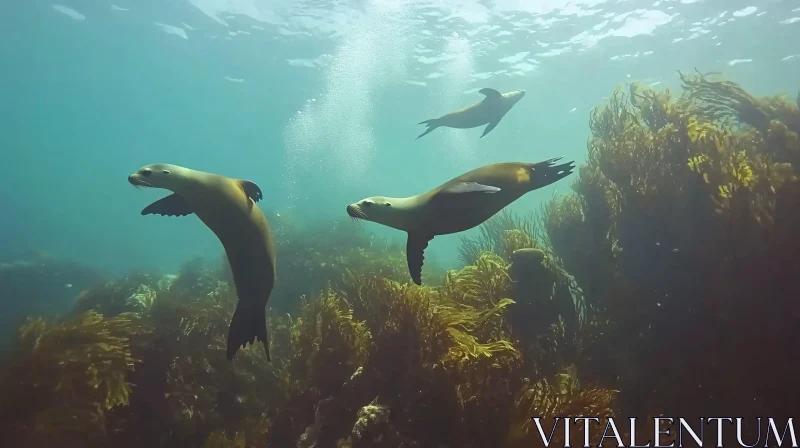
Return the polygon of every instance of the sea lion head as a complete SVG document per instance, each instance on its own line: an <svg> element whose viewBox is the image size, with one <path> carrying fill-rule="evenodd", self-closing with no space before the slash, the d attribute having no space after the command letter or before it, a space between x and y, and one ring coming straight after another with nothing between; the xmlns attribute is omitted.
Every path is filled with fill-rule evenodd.
<svg viewBox="0 0 800 448"><path fill-rule="evenodd" d="M512 105L516 104L520 100L526 95L526 91L521 89L522 90L518 90L509 92L503 94L503 97Z"/></svg>
<svg viewBox="0 0 800 448"><path fill-rule="evenodd" d="M363 199L357 202L348 205L346 209L349 216L356 220L365 220L381 224L401 230L406 230L404 224L407 218L407 214L401 204L402 200L399 199L376 196Z"/></svg>
<svg viewBox="0 0 800 448"><path fill-rule="evenodd" d="M128 182L137 187L161 188L174 191L177 186L184 182L182 174L185 169L178 166L166 164L153 164L144 166L128 177Z"/></svg>

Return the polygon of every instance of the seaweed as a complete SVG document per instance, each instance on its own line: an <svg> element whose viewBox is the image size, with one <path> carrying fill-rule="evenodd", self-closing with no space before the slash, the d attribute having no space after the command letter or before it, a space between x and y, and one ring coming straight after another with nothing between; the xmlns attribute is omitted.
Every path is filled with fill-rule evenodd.
<svg viewBox="0 0 800 448"><path fill-rule="evenodd" d="M607 418L616 415L681 415L791 416L799 396L796 390L774 384L791 384L800 372L800 355L794 341L800 286L800 196L797 105L780 96L757 98L735 83L702 74L682 75L681 95L633 82L590 113L587 158L567 195L556 195L535 214L517 215L506 209L482 225L478 237L461 239L461 268L445 272L427 268L425 286L409 284L402 247L339 223L325 228L303 229L278 216L274 225L282 261L280 279L266 312L271 338L272 363L259 347L245 347L232 363L225 358L224 342L237 297L224 259L216 267L196 258L186 262L176 276L137 271L83 291L70 311L50 322L34 316L23 325L0 378L2 428L14 446L295 447L523 447L539 443L533 415L548 429L562 416ZM570 444L583 444L580 424L573 426ZM564 445L564 433L556 430L552 444ZM589 443L602 443L600 430Z"/></svg>
<svg viewBox="0 0 800 448"><path fill-rule="evenodd" d="M13 361L5 367L0 381L2 397L2 420L8 442L14 446L99 446L114 429L114 422L107 418L115 408L128 405L134 385L130 381L130 376L137 361L131 350L131 338L145 330L144 323L131 314L121 314L110 319L91 310L68 320L51 325L40 318L31 318L21 327Z"/></svg>
<svg viewBox="0 0 800 448"><path fill-rule="evenodd" d="M610 325L596 345L590 372L594 378L621 390L619 405L628 413L642 415L704 415L719 412L753 414L744 397L756 400L762 413L785 413L791 398L775 396L759 385L768 380L755 366L766 365L758 347L780 347L788 352L797 351L785 342L792 326L786 317L798 313L793 301L780 299L797 293L799 285L789 272L797 272L797 233L789 234L787 222L797 223L797 212L788 211L798 200L793 165L798 163L795 139L799 116L797 107L782 96L756 98L732 81L721 81L704 74L680 75L685 90L679 97L631 82L628 95L618 88L606 104L595 109L590 116L591 139L588 144L588 158L568 196L554 198L540 214L555 254L580 287L586 300ZM779 368L782 379L798 373L798 363L787 360ZM752 357L753 365L741 366L742 350Z"/></svg>

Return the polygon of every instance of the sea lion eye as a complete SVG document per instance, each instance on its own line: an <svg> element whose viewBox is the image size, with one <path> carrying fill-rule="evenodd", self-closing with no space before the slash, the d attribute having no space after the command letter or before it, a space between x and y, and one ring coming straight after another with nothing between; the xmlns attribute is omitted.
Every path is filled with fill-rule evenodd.
<svg viewBox="0 0 800 448"><path fill-rule="evenodd" d="M163 172L162 170L163 174L170 174L170 171L168 170L163 170Z"/></svg>
<svg viewBox="0 0 800 448"><path fill-rule="evenodd" d="M152 173L153 172L149 169L145 169L142 171L142 175L146 177L149 177Z"/></svg>

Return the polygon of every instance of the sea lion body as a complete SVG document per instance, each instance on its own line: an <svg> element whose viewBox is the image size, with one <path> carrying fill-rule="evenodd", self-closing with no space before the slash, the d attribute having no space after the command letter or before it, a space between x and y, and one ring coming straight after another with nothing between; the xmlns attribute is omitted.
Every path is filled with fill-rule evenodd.
<svg viewBox="0 0 800 448"><path fill-rule="evenodd" d="M554 166L559 157L542 162L534 163L511 162L488 165L461 175L428 192L406 198L370 197L349 205L346 212L353 218L376 222L408 233L407 250L407 261L412 280L417 284L421 284L421 272L424 259L424 249L435 236L461 232L480 225L526 193L553 183L572 173L574 161Z"/></svg>
<svg viewBox="0 0 800 448"><path fill-rule="evenodd" d="M480 138L486 135L498 125L500 121L517 102L525 96L525 90L512 91L503 94L493 89L485 88L478 91L485 96L484 100L454 112L449 113L438 118L428 120L418 123L427 125L428 129L416 138L418 139L439 127L447 127L461 129L473 128L487 124Z"/></svg>
<svg viewBox="0 0 800 448"><path fill-rule="evenodd" d="M216 235L222 244L229 262L238 298L238 303L230 324L227 345L227 359L232 359L238 349L257 340L263 341L269 359L269 345L266 326L265 308L276 279L276 251L274 238L265 216L256 204L262 197L261 189L252 182L167 164L147 165L129 177L129 182L136 186L163 188L173 191L173 194L151 204L142 211L141 215L154 214L169 216L183 216L193 213Z"/></svg>

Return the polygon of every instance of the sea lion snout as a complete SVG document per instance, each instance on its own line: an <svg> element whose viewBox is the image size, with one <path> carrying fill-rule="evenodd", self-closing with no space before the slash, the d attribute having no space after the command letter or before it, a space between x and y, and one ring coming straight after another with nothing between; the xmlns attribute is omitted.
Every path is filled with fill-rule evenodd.
<svg viewBox="0 0 800 448"><path fill-rule="evenodd" d="M514 104L520 100L526 95L526 91L521 89L520 90L514 91L507 94L507 98L511 100Z"/></svg>
<svg viewBox="0 0 800 448"><path fill-rule="evenodd" d="M136 187L145 186L143 187L151 186L146 182L145 182L142 175L138 172L137 172L128 176L128 182L132 185Z"/></svg>
<svg viewBox="0 0 800 448"><path fill-rule="evenodd" d="M360 209L357 204L349 204L346 209L348 215L352 218L361 219L365 218L363 213Z"/></svg>

